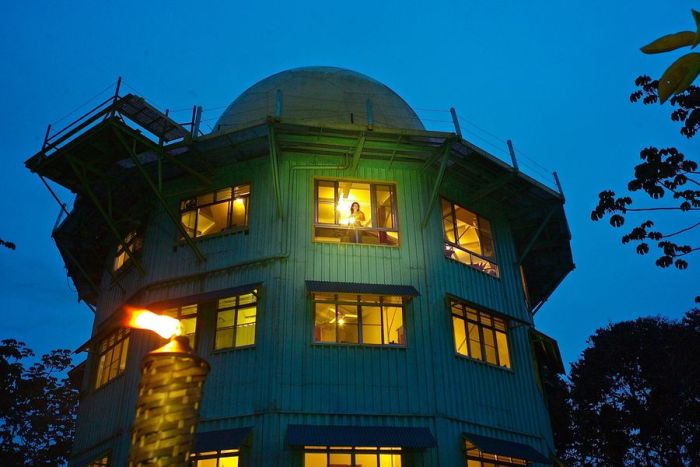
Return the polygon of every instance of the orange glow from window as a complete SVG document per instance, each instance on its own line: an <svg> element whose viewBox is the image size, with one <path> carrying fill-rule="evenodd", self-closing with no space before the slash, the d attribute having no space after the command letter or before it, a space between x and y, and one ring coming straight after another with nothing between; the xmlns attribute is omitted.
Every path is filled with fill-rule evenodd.
<svg viewBox="0 0 700 467"><path fill-rule="evenodd" d="M127 323L129 327L139 329L147 329L155 332L166 339L172 337L182 335L182 326L179 320L168 316L156 314L149 310L129 307L125 307L128 316Z"/></svg>

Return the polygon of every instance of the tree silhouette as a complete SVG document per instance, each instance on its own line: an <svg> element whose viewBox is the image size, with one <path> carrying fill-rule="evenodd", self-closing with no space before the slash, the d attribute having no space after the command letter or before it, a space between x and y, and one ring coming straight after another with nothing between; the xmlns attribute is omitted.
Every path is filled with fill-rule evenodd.
<svg viewBox="0 0 700 467"><path fill-rule="evenodd" d="M700 225L700 180L697 162L688 159L674 147L663 148L647 147L640 152L642 163L634 167L634 177L627 184L628 194L618 197L612 189L600 192L598 204L591 214L592 221L597 221L609 216L609 222L615 228L625 225L627 215L643 212L673 211L690 218L682 228L670 230L658 228L655 220L648 217L622 235L622 243L636 243L636 252L643 256L650 252L649 242L655 242L661 254L656 260L656 265L663 268L673 265L679 269L687 269L688 263L684 257L700 249L700 244L695 237L688 238ZM700 88L691 86L684 91L672 97L669 102L676 107L671 114L671 119L682 123L681 134L691 139L700 128ZM632 102L642 101L645 105L658 102L658 81L642 75L635 81L639 89L629 97ZM641 197L653 202L663 200L663 206L653 205L641 207L633 200L632 194L639 194L637 201Z"/></svg>
<svg viewBox="0 0 700 467"><path fill-rule="evenodd" d="M579 361L573 364L567 389L568 395L564 408L558 411L558 430L554 431L560 457L572 465L700 465L700 351L700 310L696 309L687 313L681 321L672 321L658 317L645 318L617 323L597 330L591 338ZM550 410L556 410L556 406L550 405Z"/></svg>
<svg viewBox="0 0 700 467"><path fill-rule="evenodd" d="M53 466L62 465L67 461L74 434L78 391L70 382L65 374L66 370L71 368L71 352L67 350L55 350L41 357L39 361L26 368L23 362L35 354L24 344L13 339L0 340L0 465L5 467L26 466Z"/></svg>

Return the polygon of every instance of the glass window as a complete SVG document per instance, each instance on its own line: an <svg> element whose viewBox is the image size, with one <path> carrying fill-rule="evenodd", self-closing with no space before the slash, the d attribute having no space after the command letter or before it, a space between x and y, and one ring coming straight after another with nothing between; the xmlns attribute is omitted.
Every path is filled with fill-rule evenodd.
<svg viewBox="0 0 700 467"><path fill-rule="evenodd" d="M390 447L348 447L326 446L306 446L304 450L304 467L401 467L402 463L401 449Z"/></svg>
<svg viewBox="0 0 700 467"><path fill-rule="evenodd" d="M352 181L339 181L315 180L315 201L314 240L328 242L398 245L399 236L396 203L396 191L394 185Z"/></svg>
<svg viewBox="0 0 700 467"><path fill-rule="evenodd" d="M224 450L196 453L191 454L190 459L190 465L193 467L238 467L239 463L239 449L231 449L229 450Z"/></svg>
<svg viewBox="0 0 700 467"><path fill-rule="evenodd" d="M109 453L102 455L95 459L86 466L88 467L109 467L110 456Z"/></svg>
<svg viewBox="0 0 700 467"><path fill-rule="evenodd" d="M493 238L491 226L489 221L457 204L441 198L444 239L444 253L446 257L457 261L496 277L500 276L499 268L496 262Z"/></svg>
<svg viewBox="0 0 700 467"><path fill-rule="evenodd" d="M405 345L404 310L402 297L393 296L315 293L313 297L315 320L314 342L373 345L392 345L401 346Z"/></svg>
<svg viewBox="0 0 700 467"><path fill-rule="evenodd" d="M239 348L253 346L255 343L255 338L257 311L257 289L247 293L218 300L217 320L215 340L215 349Z"/></svg>
<svg viewBox="0 0 700 467"><path fill-rule="evenodd" d="M136 231L132 231L125 236L123 245L120 243L117 247L116 253L113 265L113 270L118 271L131 262L132 256L138 256L143 245L143 238Z"/></svg>
<svg viewBox="0 0 700 467"><path fill-rule="evenodd" d="M101 340L98 346L98 354L97 373L95 385L96 389L101 387L115 378L125 370L127 353L129 340L129 333L128 329L120 328L111 333L110 335Z"/></svg>
<svg viewBox="0 0 700 467"><path fill-rule="evenodd" d="M187 337L191 348L195 350L196 340L196 335L197 317L198 307L196 303L188 305L167 309L162 311L162 314L178 319L182 325L183 335Z"/></svg>
<svg viewBox="0 0 700 467"><path fill-rule="evenodd" d="M205 194L189 199L184 200L180 202L180 216L182 225L190 237L195 238L218 233L228 230L245 230L248 226L248 207L250 195L250 184L245 184L221 189L215 192Z"/></svg>
<svg viewBox="0 0 700 467"><path fill-rule="evenodd" d="M484 452L479 449L468 440L465 441L467 465L469 467L504 467L527 466L527 461L526 460L514 457L498 455L496 454Z"/></svg>
<svg viewBox="0 0 700 467"><path fill-rule="evenodd" d="M450 304L452 319L455 350L458 354L495 365L503 367L510 368L511 364L507 334L507 324L505 320L480 310L471 307L464 303L450 298Z"/></svg>

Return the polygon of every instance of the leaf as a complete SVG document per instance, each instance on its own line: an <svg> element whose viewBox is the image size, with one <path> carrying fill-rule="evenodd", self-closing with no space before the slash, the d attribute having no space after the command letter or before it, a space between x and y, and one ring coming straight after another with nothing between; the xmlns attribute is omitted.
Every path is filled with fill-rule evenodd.
<svg viewBox="0 0 700 467"><path fill-rule="evenodd" d="M690 86L700 72L700 53L692 53L682 56L677 60L667 69L659 80L658 91L660 102L663 103L672 95L683 91Z"/></svg>
<svg viewBox="0 0 700 467"><path fill-rule="evenodd" d="M700 43L700 12L697 11L691 8L691 12L694 18L696 25L696 29L697 29L691 48L693 48Z"/></svg>
<svg viewBox="0 0 700 467"><path fill-rule="evenodd" d="M609 221L611 226L615 227L619 227L623 225L624 223L624 219L621 215L615 214L616 215L611 216L610 221Z"/></svg>
<svg viewBox="0 0 700 467"><path fill-rule="evenodd" d="M643 53L650 54L660 53L670 51L682 47L694 45L696 40L696 33L689 31L683 31L678 33L666 35L644 46L640 49Z"/></svg>

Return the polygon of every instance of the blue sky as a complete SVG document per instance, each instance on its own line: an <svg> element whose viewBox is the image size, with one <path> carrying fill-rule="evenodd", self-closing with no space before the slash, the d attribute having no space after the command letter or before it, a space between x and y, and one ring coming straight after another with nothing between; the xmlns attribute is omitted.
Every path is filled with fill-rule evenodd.
<svg viewBox="0 0 700 467"><path fill-rule="evenodd" d="M632 248L620 246L620 233L602 223L592 224L589 215L602 188L624 189L642 147L674 145L697 160L697 141L687 141L668 117L669 108L628 103L635 77L643 73L658 77L675 55L644 56L638 48L660 35L694 27L690 10L697 2L679 1L660 9L658 1L495 2L360 2L32 2L6 4L0 36L0 53L5 71L0 74L0 128L5 146L0 177L1 238L16 241L17 251L0 249L0 300L3 325L0 338L20 338L40 353L59 347L75 348L89 337L93 315L84 304L79 303L50 235L59 208L37 178L24 168L23 162L39 150L47 124L65 125L79 114L64 117L123 76L127 91L140 94L159 107L178 110L175 116L187 121L192 104L203 105L205 123L212 123L227 104L256 81L281 70L308 65L338 66L357 70L389 85L417 110L429 129L450 130L448 107L457 108L465 138L500 157L507 154L504 139L512 138L524 171L541 179L558 170L566 196L576 268L536 316L538 328L558 339L566 363L577 359L592 331L609 323L651 314L677 318L690 308L698 289L699 253L686 271L658 270L650 257L637 257Z"/></svg>

